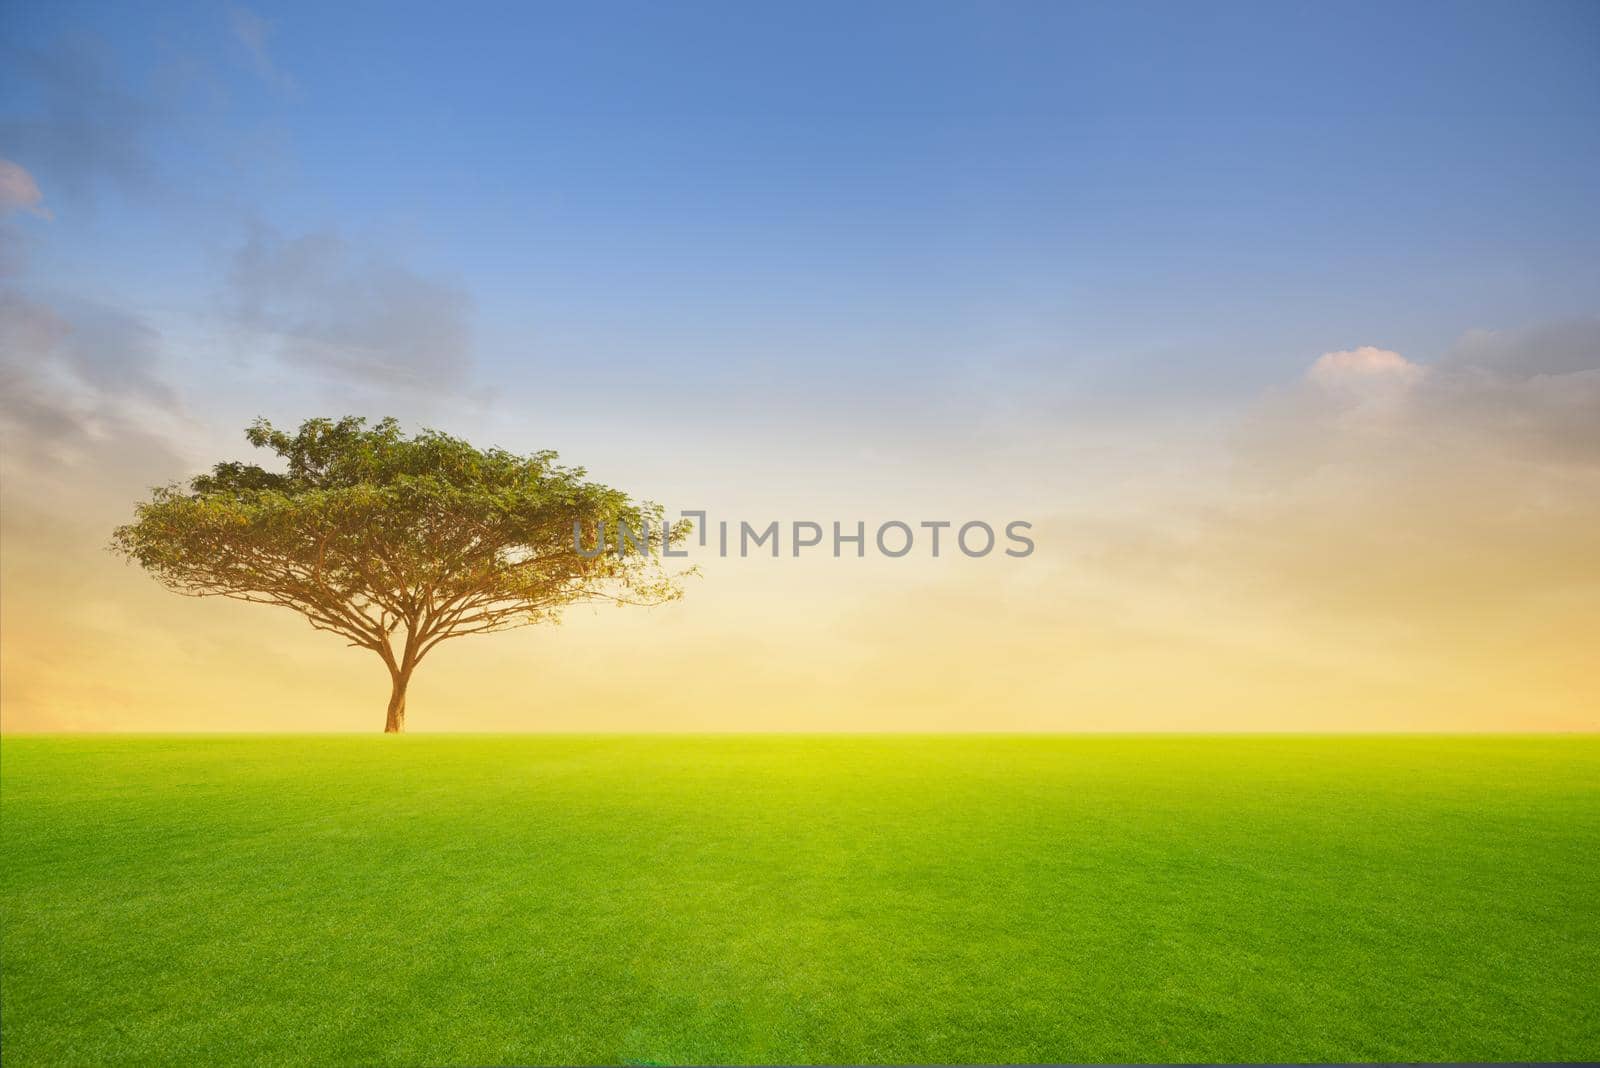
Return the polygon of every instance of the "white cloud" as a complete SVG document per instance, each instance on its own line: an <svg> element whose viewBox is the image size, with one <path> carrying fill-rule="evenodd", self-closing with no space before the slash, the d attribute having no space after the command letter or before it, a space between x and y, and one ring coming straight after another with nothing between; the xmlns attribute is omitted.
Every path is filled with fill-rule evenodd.
<svg viewBox="0 0 1600 1068"><path fill-rule="evenodd" d="M1468 478L1473 467L1524 465L1535 482L1557 468L1600 466L1600 319L1551 324L1524 331L1472 331L1435 362L1419 365L1396 352L1370 347L1327 353L1314 362L1296 387L1272 391L1241 428L1239 438L1249 463L1291 477L1317 472L1319 478L1344 465L1371 482L1374 470L1398 471L1410 464L1441 462L1454 469L1450 481Z"/></svg>
<svg viewBox="0 0 1600 1068"><path fill-rule="evenodd" d="M1374 387L1385 388L1410 385L1421 379L1426 369L1396 352L1371 346L1362 346L1355 349L1325 353L1314 362L1307 373L1307 379L1318 386L1329 389L1366 391Z"/></svg>

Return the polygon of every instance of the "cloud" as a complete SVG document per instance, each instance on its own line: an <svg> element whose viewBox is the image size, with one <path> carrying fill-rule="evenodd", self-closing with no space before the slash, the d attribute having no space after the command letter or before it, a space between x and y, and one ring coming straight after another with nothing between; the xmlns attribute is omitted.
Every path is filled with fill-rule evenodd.
<svg viewBox="0 0 1600 1068"><path fill-rule="evenodd" d="M43 204L43 196L32 175L21 166L9 160L0 158L0 217L19 211L25 211L47 220L53 217L50 212Z"/></svg>
<svg viewBox="0 0 1600 1068"><path fill-rule="evenodd" d="M127 416L140 407L170 416L180 410L176 394L160 375L161 335L139 317L93 302L66 299L49 304L14 293L0 294L0 426L5 428L7 445L15 453L54 461L77 453L91 441L128 424Z"/></svg>
<svg viewBox="0 0 1600 1068"><path fill-rule="evenodd" d="M1552 465L1600 466L1600 319L1550 324L1522 331L1472 331L1462 336L1438 361L1424 365L1387 350L1364 348L1321 356L1306 373L1307 389L1276 392L1257 412L1258 427L1271 427L1270 440L1256 443L1256 452L1271 451L1282 457L1316 457L1316 463L1370 461L1373 448L1387 450L1389 466L1410 464L1425 454L1458 466L1450 481L1474 478L1477 470L1523 464L1533 478Z"/></svg>
<svg viewBox="0 0 1600 1068"><path fill-rule="evenodd" d="M355 249L337 234L325 231L287 239L270 229L259 226L232 259L224 299L232 318L243 329L271 337L282 359L366 384L429 390L463 383L471 366L470 298L460 289L421 275L389 256Z"/></svg>
<svg viewBox="0 0 1600 1068"><path fill-rule="evenodd" d="M1473 330L1465 334L1446 356L1445 364L1450 367L1467 367L1493 371L1516 377L1556 375L1600 369L1600 319L1591 318L1549 324L1522 331Z"/></svg>
<svg viewBox="0 0 1600 1068"><path fill-rule="evenodd" d="M1459 485L1483 479L1491 472L1517 468L1530 484L1573 467L1600 468L1600 320L1578 320L1519 331L1466 333L1440 360L1423 365L1394 352L1369 347L1325 354L1309 367L1302 382L1268 392L1235 434L1236 458L1250 478L1266 477L1281 482L1305 478L1329 479L1341 473L1370 487L1385 470L1433 483Z"/></svg>
<svg viewBox="0 0 1600 1068"><path fill-rule="evenodd" d="M235 210L248 196L253 178L277 165L288 149L275 113L255 108L244 114L232 105L221 57L165 41L160 49L124 52L94 33L75 27L43 45L0 49L0 146L50 193L51 203L94 206L109 197L180 216L179 225L195 225L195 214ZM247 12L234 19L234 31L264 76L283 86L293 84L259 47L267 40L265 22L252 29ZM168 149L176 143L184 146L181 167Z"/></svg>
<svg viewBox="0 0 1600 1068"><path fill-rule="evenodd" d="M1522 332L1466 334L1441 360L1423 367L1395 353L1364 349L1321 357L1307 375L1314 388L1277 392L1265 398L1236 442L1234 493L1208 518L1208 536L1235 558L1233 568L1260 568L1266 588L1302 592L1337 604L1426 611L1441 604L1494 606L1497 612L1582 588L1600 591L1600 453L1600 321L1579 321ZM1349 384L1376 379L1401 388L1403 396L1374 409L1369 399L1351 400Z"/></svg>
<svg viewBox="0 0 1600 1068"><path fill-rule="evenodd" d="M160 334L139 317L93 302L67 299L50 306L15 294L0 294L0 348L9 364L41 370L54 366L88 388L124 399L147 400L166 407L175 403L172 389L158 376Z"/></svg>
<svg viewBox="0 0 1600 1068"><path fill-rule="evenodd" d="M1354 349L1315 360L1300 379L1265 393L1234 428L1220 465L1192 460L1181 488L1166 486L1106 504L1104 512L1064 518L1039 536L1068 545L1086 579L1116 611L1168 625L1178 648L1202 645L1215 633L1250 642L1259 651L1245 671L1285 669L1301 679L1308 707L1348 682L1351 698L1403 725L1519 722L1595 726L1600 690L1590 668L1592 635L1600 630L1600 358L1600 321L1584 320L1520 331L1467 333L1439 359L1424 363L1382 349Z"/></svg>
<svg viewBox="0 0 1600 1068"><path fill-rule="evenodd" d="M1547 325L1523 331L1473 331L1459 340L1433 370L1427 388L1417 395L1412 423L1415 430L1463 451L1489 455L1489 459L1562 469L1600 470L1600 318Z"/></svg>
<svg viewBox="0 0 1600 1068"><path fill-rule="evenodd" d="M15 479L33 462L48 470L63 461L81 461L96 450L96 441L121 438L122 444L100 458L99 465L106 469L136 453L126 443L137 437L149 453L168 456L158 437L139 430L134 415L140 408L169 418L180 410L176 394L160 374L161 334L141 318L99 302L68 296L45 299L27 296L19 286L0 292L0 432L4 437L8 474ZM22 210L50 219L37 182L23 166L0 158L0 216ZM18 249L22 234L9 223L0 225L0 274L22 278L26 262Z"/></svg>
<svg viewBox="0 0 1600 1068"><path fill-rule="evenodd" d="M229 10L229 24L234 37L244 48L256 73L265 81L283 90L293 92L297 87L294 79L278 66L270 53L269 44L274 28L272 24L250 9L240 6L232 6Z"/></svg>
<svg viewBox="0 0 1600 1068"><path fill-rule="evenodd" d="M107 47L93 37L74 37L45 50L18 50L7 57L5 83L20 82L13 97L34 102L31 108L0 118L0 140L16 158L27 159L33 172L47 178L53 193L85 201L110 188L124 194L147 194L159 187L146 147L153 112L142 100L121 90Z"/></svg>
<svg viewBox="0 0 1600 1068"><path fill-rule="evenodd" d="M0 295L0 541L7 547L3 561L7 634L3 688L7 715L19 710L43 725L63 726L61 697L77 679L100 677L106 651L144 633L151 616L134 573L103 551L108 533L149 486L181 476L188 468L172 438L182 414L173 391L160 379L161 336L142 319L101 305L65 299L49 303L10 292Z"/></svg>
<svg viewBox="0 0 1600 1068"><path fill-rule="evenodd" d="M1319 357L1308 370L1306 376L1310 382L1327 389L1358 389L1367 388L1376 383L1384 386L1413 384L1423 375L1423 368L1395 352L1370 346L1363 346L1353 350L1330 352Z"/></svg>

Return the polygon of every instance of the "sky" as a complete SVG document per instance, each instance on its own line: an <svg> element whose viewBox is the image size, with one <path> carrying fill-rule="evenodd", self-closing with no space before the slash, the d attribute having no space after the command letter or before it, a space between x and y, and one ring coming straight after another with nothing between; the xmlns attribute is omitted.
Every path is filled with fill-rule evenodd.
<svg viewBox="0 0 1600 1068"><path fill-rule="evenodd" d="M377 728L389 685L377 659L263 606L175 597L104 549L148 489L246 455L250 420L383 414L524 452L547 448L635 495L728 520L1031 522L1029 557L699 558L683 601L650 611L575 610L562 625L446 644L418 673L409 703L414 730L1600 730L1600 338L1600 8L1588 3L1180 4L80 4L12 0L0 29L0 730L365 730Z"/></svg>

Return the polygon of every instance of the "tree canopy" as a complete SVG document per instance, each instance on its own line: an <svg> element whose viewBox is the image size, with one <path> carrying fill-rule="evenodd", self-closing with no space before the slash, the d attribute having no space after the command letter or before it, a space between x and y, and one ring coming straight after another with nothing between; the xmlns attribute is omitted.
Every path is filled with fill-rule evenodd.
<svg viewBox="0 0 1600 1068"><path fill-rule="evenodd" d="M176 592L291 607L313 625L381 656L393 680L385 730L404 730L406 686L417 664L444 640L556 620L565 606L586 602L651 605L678 598L682 584L661 563L663 519L659 506L635 502L621 491L586 480L584 469L562 466L550 450L523 456L495 448L482 449L433 429L407 437L394 419L308 419L292 434L259 419L245 431L250 443L279 457L277 469L236 462L223 462L188 483L159 488L137 508L135 521L114 531L112 546ZM644 551L626 552L601 533L624 524L653 532ZM668 545L682 540L682 525L667 531Z"/></svg>

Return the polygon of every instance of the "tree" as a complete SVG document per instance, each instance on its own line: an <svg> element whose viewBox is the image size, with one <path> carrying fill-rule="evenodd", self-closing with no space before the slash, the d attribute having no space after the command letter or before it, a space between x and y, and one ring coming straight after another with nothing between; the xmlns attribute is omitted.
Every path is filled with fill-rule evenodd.
<svg viewBox="0 0 1600 1068"><path fill-rule="evenodd" d="M404 731L407 687L418 664L445 639L558 620L562 608L576 603L658 604L681 596L681 584L661 564L662 547L682 541L688 524L664 528L660 507L633 502L620 491L585 480L584 469L559 466L554 451L522 456L498 449L479 449L457 438L431 430L406 438L395 419L309 419L292 435L258 419L245 433L250 443L282 458L281 472L245 463L221 463L188 484L159 488L137 508L135 521L114 531L112 548L144 567L171 590L191 596L219 596L292 608L312 624L380 655L392 678L384 731ZM652 531L642 550L605 531Z"/></svg>

